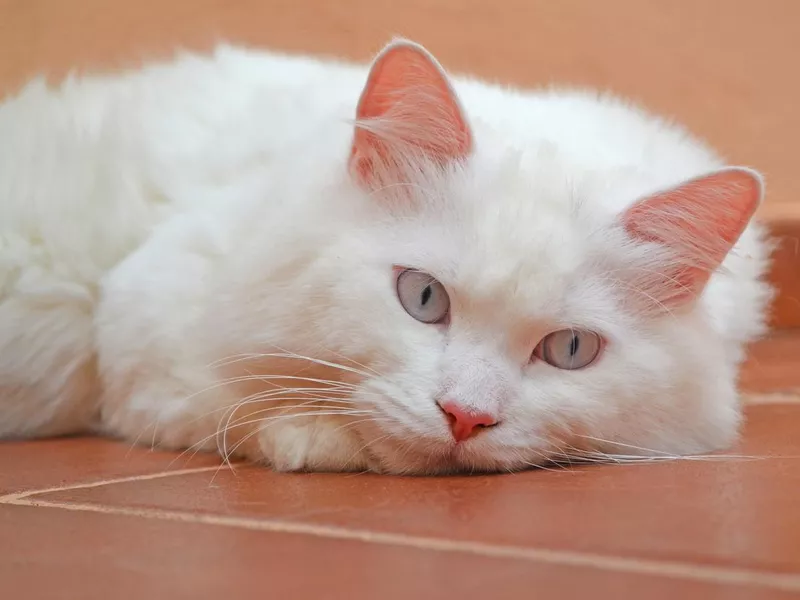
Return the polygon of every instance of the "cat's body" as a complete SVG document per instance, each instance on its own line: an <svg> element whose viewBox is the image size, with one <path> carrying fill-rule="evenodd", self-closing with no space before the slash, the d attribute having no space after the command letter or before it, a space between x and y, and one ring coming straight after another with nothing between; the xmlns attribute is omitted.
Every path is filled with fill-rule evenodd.
<svg viewBox="0 0 800 600"><path fill-rule="evenodd" d="M277 469L371 469L397 472L512 469L596 450L628 454L708 452L732 441L740 421L735 387L744 344L762 332L769 291L761 281L767 254L756 225L744 227L760 197L743 170L731 187L759 197L723 235L735 250L705 261L715 242L670 246L667 254L650 233L634 245L627 235L659 219L619 225L639 200L722 168L723 162L682 131L611 98L582 92L524 93L457 78L461 107L422 50L397 45L399 58L373 75L359 103L366 68L222 48L212 58L185 57L134 74L70 82L50 92L39 82L0 107L0 437L35 436L92 429L170 447L216 449L270 462ZM595 330L602 342L595 365L563 371L530 356L540 339L561 327ZM419 269L441 281L447 316L430 325L394 295L404 268ZM664 266L670 261L718 272L690 280ZM469 425L468 435L453 427L466 414L490 420ZM455 417L442 398L455 398L461 412ZM352 121L358 115L363 126L354 139Z"/></svg>

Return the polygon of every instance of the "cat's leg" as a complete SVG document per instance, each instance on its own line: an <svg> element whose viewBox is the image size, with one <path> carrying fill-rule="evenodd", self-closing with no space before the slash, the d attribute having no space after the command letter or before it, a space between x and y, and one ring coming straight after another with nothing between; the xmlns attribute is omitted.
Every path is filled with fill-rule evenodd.
<svg viewBox="0 0 800 600"><path fill-rule="evenodd" d="M215 452L227 459L242 458L269 465L277 471L363 471L372 468L366 445L352 427L352 420L336 415L315 415L264 403L249 403L231 392L228 387L198 373L185 379L163 373L158 376L139 379L127 390L113 384L105 386L107 394L102 409L102 427L106 432L143 445L188 452Z"/></svg>
<svg viewBox="0 0 800 600"><path fill-rule="evenodd" d="M246 411L232 399L210 394L176 393L178 385L154 382L133 392L122 404L105 403L102 418L104 431L142 445L188 452L215 452L227 459L242 458L267 464L277 471L314 471L334 472L370 470L373 466L366 445L353 429L351 421L333 416L290 414L260 418L256 407Z"/></svg>
<svg viewBox="0 0 800 600"><path fill-rule="evenodd" d="M103 432L144 446L168 450L185 451L190 455L199 452L215 452L230 458L234 456L254 458L252 449L257 447L256 443L236 445L247 435L253 431L241 414L232 414L237 399L212 379L200 373L189 375L173 368L149 372L144 368L120 377L121 373L112 368L103 371L104 393L100 416L100 426Z"/></svg>
<svg viewBox="0 0 800 600"><path fill-rule="evenodd" d="M361 471L374 469L366 444L354 431L351 420L336 416L326 415L320 416L300 414L284 415L271 422L264 423L259 432L259 446L264 458L276 471L305 471L328 472Z"/></svg>

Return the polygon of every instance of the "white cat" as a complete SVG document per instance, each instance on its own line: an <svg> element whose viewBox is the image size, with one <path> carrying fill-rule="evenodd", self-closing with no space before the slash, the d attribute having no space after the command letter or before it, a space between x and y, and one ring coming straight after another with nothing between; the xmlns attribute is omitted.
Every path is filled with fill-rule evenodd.
<svg viewBox="0 0 800 600"><path fill-rule="evenodd" d="M762 333L770 289L761 281L768 255L759 227L750 221L762 197L762 179L750 169L725 167L714 153L680 129L613 98L575 91L522 92L447 75L421 46L399 39L383 49L368 71L358 66L222 47L211 57L189 56L124 75L67 80L58 90L36 81L0 108L0 438L29 437L93 430L170 448L202 448L264 461L281 470L372 470L396 473L515 470L553 460L611 454L644 455L703 453L732 443L741 419L736 378L745 343Z"/></svg>

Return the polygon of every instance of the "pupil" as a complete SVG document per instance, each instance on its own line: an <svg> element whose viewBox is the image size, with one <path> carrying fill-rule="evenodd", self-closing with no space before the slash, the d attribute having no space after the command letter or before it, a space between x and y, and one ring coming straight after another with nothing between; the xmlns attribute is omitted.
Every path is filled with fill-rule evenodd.
<svg viewBox="0 0 800 600"><path fill-rule="evenodd" d="M570 342L570 347L569 351L571 356L575 356L577 354L580 344L579 336L573 335Z"/></svg>
<svg viewBox="0 0 800 600"><path fill-rule="evenodd" d="M432 288L429 284L422 292L421 297L421 305L424 307L428 303L431 298L432 294Z"/></svg>

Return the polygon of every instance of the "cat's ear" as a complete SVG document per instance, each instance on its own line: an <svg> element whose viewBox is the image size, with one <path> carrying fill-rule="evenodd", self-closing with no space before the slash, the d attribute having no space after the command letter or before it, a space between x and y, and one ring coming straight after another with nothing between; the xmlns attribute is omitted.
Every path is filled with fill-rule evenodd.
<svg viewBox="0 0 800 600"><path fill-rule="evenodd" d="M651 265L653 273L641 275L639 290L668 309L690 302L702 291L712 274L719 266L736 243L753 216L763 197L763 184L761 176L756 172L746 168L735 167L723 169L688 181L674 188L654 194L639 201L624 214L623 222L628 234L638 241L655 243L666 248L665 264Z"/></svg>
<svg viewBox="0 0 800 600"><path fill-rule="evenodd" d="M407 40L396 40L383 49L374 61L357 107L356 124L350 159L350 171L361 186L371 189L401 181L409 175L408 169L413 169L415 162L422 160L443 166L466 157L471 151L472 135L457 97L443 69L432 55L421 46Z"/></svg>

